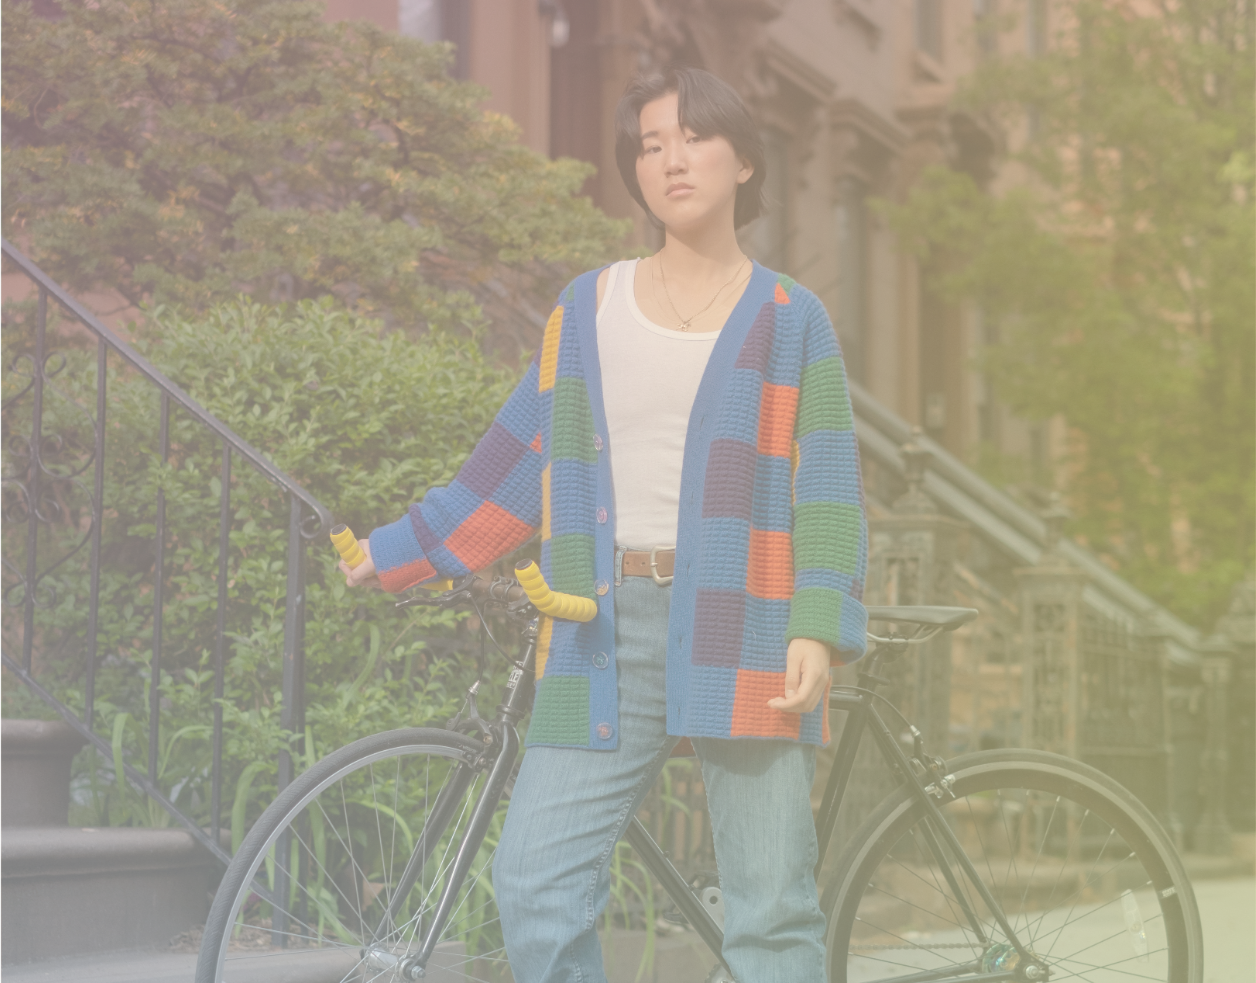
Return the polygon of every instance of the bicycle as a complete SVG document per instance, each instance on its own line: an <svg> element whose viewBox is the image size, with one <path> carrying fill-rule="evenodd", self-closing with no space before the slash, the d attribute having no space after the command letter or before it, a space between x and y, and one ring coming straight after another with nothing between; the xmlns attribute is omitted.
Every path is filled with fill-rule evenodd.
<svg viewBox="0 0 1256 983"><path fill-rule="evenodd" d="M926 752L921 733L878 692L881 668L914 646L974 619L976 610L944 607L869 607L870 621L897 626L884 635L868 634L874 648L862 662L856 686L832 686L829 707L848 712L817 819L821 870L861 740L868 734L901 782L867 818L822 886L830 983L901 983L1149 979L1182 983L1202 982L1202 930L1190 883L1170 840L1153 815L1124 788L1094 768L1056 755L1019 749L975 752L947 762ZM530 708L540 615L591 619L593 601L551 592L530 560L516 569L519 579L467 577L397 603L498 609L518 627L522 645L492 719L482 719L476 704L478 678L449 727L404 729L369 736L329 754L293 781L252 826L220 884L204 930L196 983L239 983L244 980L389 981L510 981L488 874L521 749L516 729ZM720 960L722 905L717 886L696 893L634 816L624 837L718 960L708 980L733 980ZM899 739L881 714L882 705L906 726Z"/></svg>

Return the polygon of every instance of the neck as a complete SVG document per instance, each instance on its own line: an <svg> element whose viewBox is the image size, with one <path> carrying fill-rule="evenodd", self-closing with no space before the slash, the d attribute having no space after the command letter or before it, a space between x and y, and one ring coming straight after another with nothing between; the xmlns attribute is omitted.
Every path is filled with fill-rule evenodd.
<svg viewBox="0 0 1256 983"><path fill-rule="evenodd" d="M667 228L665 245L656 254L665 265L668 278L678 282L699 283L728 277L730 270L744 262L745 257L738 243L730 220L717 226L680 232Z"/></svg>

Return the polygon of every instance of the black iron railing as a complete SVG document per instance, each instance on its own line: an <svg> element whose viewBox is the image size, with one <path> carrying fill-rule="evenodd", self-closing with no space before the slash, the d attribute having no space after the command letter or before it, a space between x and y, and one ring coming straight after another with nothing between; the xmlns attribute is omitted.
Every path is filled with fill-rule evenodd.
<svg viewBox="0 0 1256 983"><path fill-rule="evenodd" d="M210 827L207 832L158 788L167 555L167 492L159 485L156 492L152 592L152 627L148 693L148 757L146 773L124 765L129 780L168 811L222 862L230 859L219 843L223 790L223 698L227 653L228 560L232 522L231 473L236 457L283 492L288 504L286 592L282 660L282 730L299 734L303 729L304 685L305 567L306 543L327 537L331 515L316 499L199 404L59 286L8 241L1 239L4 259L27 277L38 293L33 315L33 349L13 360L7 370L24 376L23 363L29 365L29 381L2 404L8 441L3 487L10 504L5 516L8 523L24 522L25 557L17 564L2 556L7 586L3 594L6 612L22 607L21 657L4 652L3 664L107 757L113 756L113 745L94 731L101 583L101 532L108 504L105 500L105 444L111 356L148 381L159 395L158 454L164 466L169 457L172 415L179 412L221 441L216 630L212 659L214 685ZM90 571L85 647L84 706L80 717L36 679L36 610L52 600L39 594L49 575L90 543ZM90 334L96 344L95 417L82 407L94 441L82 460L68 466L50 460L63 445L62 436L45 431L45 392L49 382L66 364L65 356L48 350L49 299L72 321ZM90 504L86 515L73 517L83 535L65 554L40 566L39 528L68 520L64 489L72 485ZM293 761L286 748L279 753L278 784L281 789L293 778ZM23 424L29 398L29 436L14 433L13 421ZM94 473L90 494L80 478L91 466Z"/></svg>

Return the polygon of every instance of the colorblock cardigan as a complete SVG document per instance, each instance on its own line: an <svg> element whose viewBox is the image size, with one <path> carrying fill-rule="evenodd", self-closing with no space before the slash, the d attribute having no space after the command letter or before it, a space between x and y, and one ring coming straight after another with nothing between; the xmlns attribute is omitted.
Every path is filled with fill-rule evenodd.
<svg viewBox="0 0 1256 983"><path fill-rule="evenodd" d="M767 700L783 695L788 641L798 636L825 642L838 664L863 655L867 615L861 601L867 556L867 533L853 417L837 338L823 306L808 290L756 263L746 290L719 335L698 389L686 433L667 656L668 731L672 736L782 738L822 745L828 742L827 699L809 714L790 714L767 707ZM397 592L438 577L456 577L485 567L540 533L540 567L552 589L596 599L599 614L586 624L542 618L537 655L537 687L527 744L614 749L618 742L613 576L615 515L595 322L597 269L578 277L562 292L528 371L449 487L432 489L398 521L370 533L371 554L385 590Z"/></svg>

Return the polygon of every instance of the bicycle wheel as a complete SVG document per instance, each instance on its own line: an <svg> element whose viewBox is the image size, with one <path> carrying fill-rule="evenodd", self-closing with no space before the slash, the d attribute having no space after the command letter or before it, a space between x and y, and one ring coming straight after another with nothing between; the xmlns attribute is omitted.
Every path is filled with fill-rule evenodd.
<svg viewBox="0 0 1256 983"><path fill-rule="evenodd" d="M1202 980L1202 932L1193 893L1181 863L1161 825L1127 790L1095 769L1060 756L1022 749L974 753L949 762L955 797L940 809L1018 938L1047 971L1020 956L947 850L951 879L931 848L924 808L902 789L889 797L863 825L826 888L824 909L829 916L829 976L832 983L901 980L1077 980L1089 983L1146 980L1198 983Z"/></svg>
<svg viewBox="0 0 1256 983"><path fill-rule="evenodd" d="M244 839L217 892L206 924L197 966L196 983L266 983L289 980L304 983L382 983L402 980L399 962L422 944L488 769L475 764L485 747L480 741L448 730L416 728L373 735L333 752L297 778L260 817ZM426 970L425 981L498 981L509 978L489 874L505 811L504 797L459 891L452 912ZM270 901L255 889L259 882Z"/></svg>

